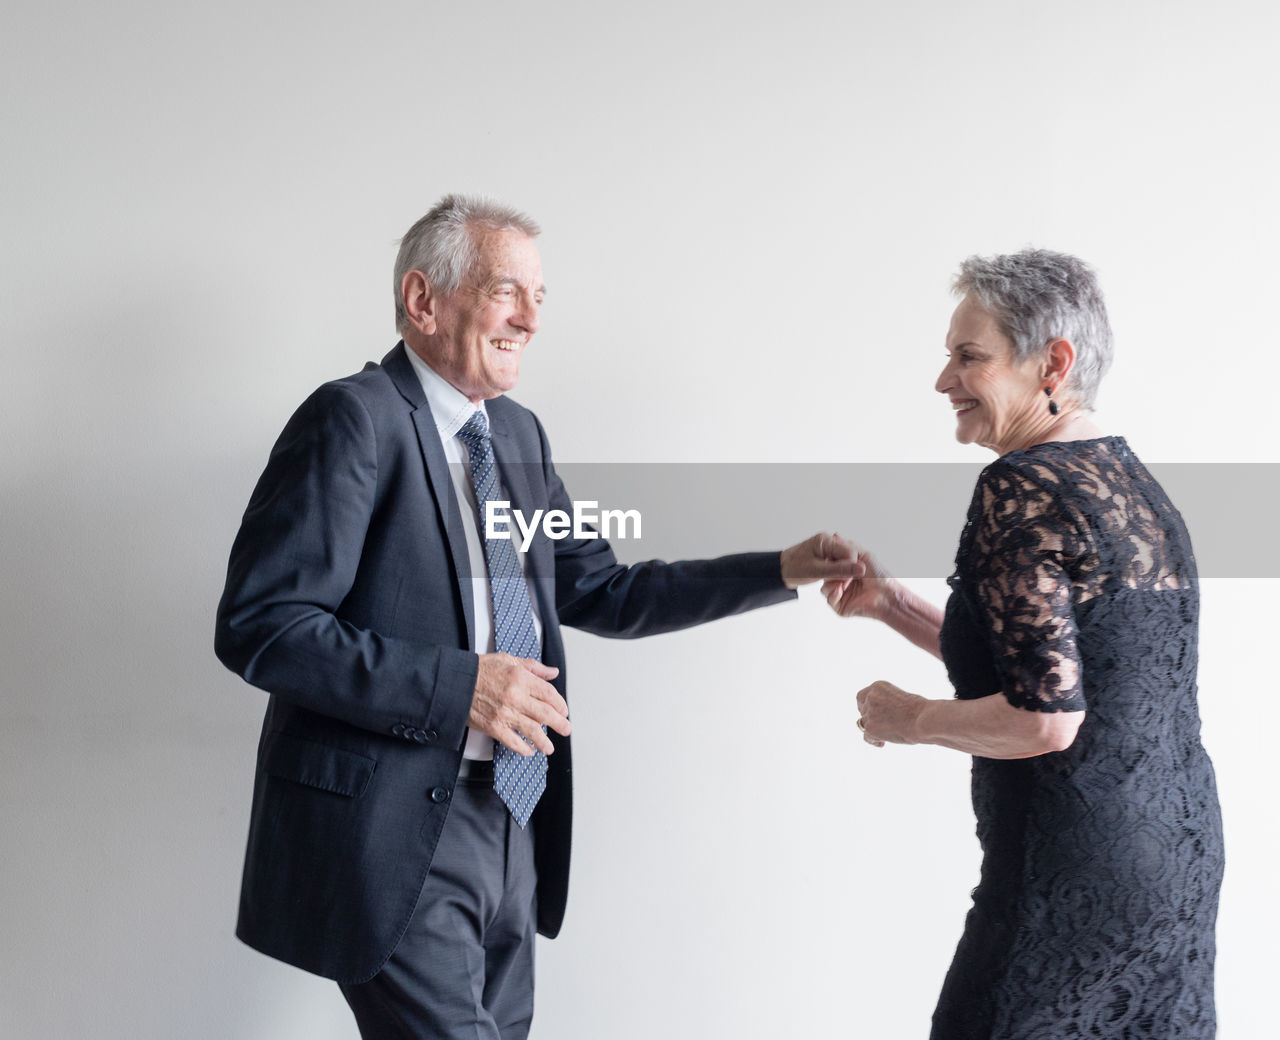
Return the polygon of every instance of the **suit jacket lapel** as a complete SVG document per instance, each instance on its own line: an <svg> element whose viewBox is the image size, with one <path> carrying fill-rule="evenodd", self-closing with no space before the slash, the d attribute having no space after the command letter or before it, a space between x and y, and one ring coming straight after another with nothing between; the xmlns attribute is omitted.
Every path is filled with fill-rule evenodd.
<svg viewBox="0 0 1280 1040"><path fill-rule="evenodd" d="M468 551L458 499L435 421L428 405L419 379L405 353L406 347L401 343L383 359L383 367L399 391L413 407L411 415L425 464L428 483L437 508L439 521L445 532L452 560L456 592L465 621L469 646L475 648L475 619Z"/></svg>

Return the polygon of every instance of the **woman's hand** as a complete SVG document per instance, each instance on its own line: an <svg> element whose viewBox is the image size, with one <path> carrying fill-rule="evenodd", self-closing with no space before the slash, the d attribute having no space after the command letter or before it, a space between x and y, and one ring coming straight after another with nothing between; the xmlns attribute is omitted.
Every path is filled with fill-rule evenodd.
<svg viewBox="0 0 1280 1040"><path fill-rule="evenodd" d="M867 742L879 748L886 744L934 744L988 759L1022 759L1070 748L1085 718L1085 711L1041 712L1014 707L1001 692L969 700L931 700L906 692L886 681L878 681L857 692L857 704L860 714L857 724Z"/></svg>
<svg viewBox="0 0 1280 1040"><path fill-rule="evenodd" d="M912 744L919 742L917 722L920 714L929 701L925 698L907 692L886 681L877 681L859 691L856 698L860 716L857 724L867 742L877 747L883 747L885 743Z"/></svg>
<svg viewBox="0 0 1280 1040"><path fill-rule="evenodd" d="M825 580L820 590L831 607L842 617L856 616L885 621L891 608L897 587L897 581L880 567L871 555L858 546L833 534L833 539L852 554L852 558L864 567L862 577Z"/></svg>

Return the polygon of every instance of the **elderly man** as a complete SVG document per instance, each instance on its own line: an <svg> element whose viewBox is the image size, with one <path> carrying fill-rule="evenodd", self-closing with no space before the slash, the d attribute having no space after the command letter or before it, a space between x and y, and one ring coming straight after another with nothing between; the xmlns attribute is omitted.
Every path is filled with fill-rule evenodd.
<svg viewBox="0 0 1280 1040"><path fill-rule="evenodd" d="M526 552L485 532L487 502L502 500L528 518L538 510L572 510L538 418L503 395L516 387L523 354L537 329L544 290L534 223L522 214L483 200L449 195L412 227L403 239L395 269L396 319L403 340L378 364L319 388L294 414L275 445L235 539L217 620L216 651L225 665L271 694L261 736L237 934L257 950L339 982L365 1037L517 1038L526 1036L532 1015L534 935L558 933L566 901L571 807L569 721L564 697L562 623L607 636L630 637L678 629L790 598L799 584L858 572L841 543L820 534L787 550L692 562L621 566L604 539L535 533Z"/></svg>

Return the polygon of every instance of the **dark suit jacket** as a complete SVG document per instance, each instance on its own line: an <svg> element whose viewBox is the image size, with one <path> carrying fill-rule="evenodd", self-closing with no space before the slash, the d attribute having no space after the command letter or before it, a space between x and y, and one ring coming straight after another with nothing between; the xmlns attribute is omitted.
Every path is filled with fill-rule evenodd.
<svg viewBox="0 0 1280 1040"><path fill-rule="evenodd" d="M411 918L451 803L477 671L469 564L459 509L438 432L402 343L378 365L321 387L295 413L279 438L251 499L233 547L217 618L216 653L228 667L271 694L260 741L237 935L264 953L341 982L363 982L374 975L394 950ZM619 565L604 539L552 540L536 535L526 566L543 621L543 661L562 670L554 684L565 693L561 623L608 636L635 636L673 630L792 597L781 581L778 554L747 554L708 561ZM487 402L494 451L514 509L573 509L553 466L546 437L534 414L504 397ZM562 922L567 890L571 801L569 741L552 734L558 749L549 759L548 785L534 816L540 932L554 937Z"/></svg>

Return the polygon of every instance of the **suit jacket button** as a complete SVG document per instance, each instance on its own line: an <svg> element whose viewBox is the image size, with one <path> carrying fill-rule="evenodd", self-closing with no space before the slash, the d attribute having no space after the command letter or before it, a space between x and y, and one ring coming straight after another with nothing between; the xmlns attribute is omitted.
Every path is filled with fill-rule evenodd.
<svg viewBox="0 0 1280 1040"><path fill-rule="evenodd" d="M404 724L396 724L392 729L393 735L402 736L405 734L405 728Z"/></svg>
<svg viewBox="0 0 1280 1040"><path fill-rule="evenodd" d="M405 725L402 735L408 739L414 739L416 733L416 729Z"/></svg>
<svg viewBox="0 0 1280 1040"><path fill-rule="evenodd" d="M438 732L433 729L426 732L426 741L433 743L438 739Z"/></svg>
<svg viewBox="0 0 1280 1040"><path fill-rule="evenodd" d="M435 787L430 792L429 798L436 804L444 803L449 797L449 792L447 788L443 787Z"/></svg>
<svg viewBox="0 0 1280 1040"><path fill-rule="evenodd" d="M415 730L413 733L413 740L420 744L424 744L428 742L429 738L428 734L426 732L419 730Z"/></svg>

